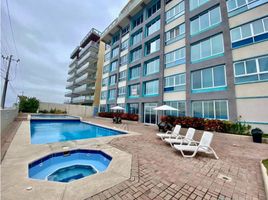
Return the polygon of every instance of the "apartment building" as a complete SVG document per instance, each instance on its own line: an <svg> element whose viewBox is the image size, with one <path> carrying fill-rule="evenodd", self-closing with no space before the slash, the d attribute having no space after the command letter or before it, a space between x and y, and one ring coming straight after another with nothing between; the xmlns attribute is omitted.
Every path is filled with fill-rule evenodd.
<svg viewBox="0 0 268 200"><path fill-rule="evenodd" d="M68 76L66 89L69 91L65 95L68 99L66 103L86 105L90 105L99 106L99 94L101 78L101 72L103 63L104 43L100 41L101 32L93 28L89 32L83 39L80 43L73 51L70 56L71 62L69 66Z"/></svg>
<svg viewBox="0 0 268 200"><path fill-rule="evenodd" d="M268 0L141 0L130 0L115 20L102 33L101 40L106 43L106 47L103 68L100 106L99 112L109 111L112 106L119 105L125 107L126 112L138 114L141 122L155 124L159 119L154 108L165 103L180 110L165 113L177 116L188 116L235 121L239 120L264 129L268 132L268 18Z"/></svg>

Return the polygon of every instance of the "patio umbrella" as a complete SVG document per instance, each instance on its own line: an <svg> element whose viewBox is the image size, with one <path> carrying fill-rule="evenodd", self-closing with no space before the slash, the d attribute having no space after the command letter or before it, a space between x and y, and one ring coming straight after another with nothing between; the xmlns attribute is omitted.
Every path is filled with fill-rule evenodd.
<svg viewBox="0 0 268 200"><path fill-rule="evenodd" d="M111 110L126 110L124 108L119 106L114 106L116 107L112 107Z"/></svg>
<svg viewBox="0 0 268 200"><path fill-rule="evenodd" d="M154 110L159 111L178 111L178 109L176 108L174 108L170 106L166 105L164 105L154 108Z"/></svg>

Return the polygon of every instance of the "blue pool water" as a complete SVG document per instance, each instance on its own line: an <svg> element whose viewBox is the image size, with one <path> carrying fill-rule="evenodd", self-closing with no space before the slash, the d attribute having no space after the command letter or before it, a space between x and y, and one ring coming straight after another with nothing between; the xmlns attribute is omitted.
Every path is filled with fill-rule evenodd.
<svg viewBox="0 0 268 200"><path fill-rule="evenodd" d="M60 115L44 114L33 114L32 116L31 114L31 119L75 119L79 120L79 118L74 116L64 115Z"/></svg>
<svg viewBox="0 0 268 200"><path fill-rule="evenodd" d="M101 137L118 135L127 133L105 128L91 124L85 123L78 120L31 120L31 144L43 144L57 142L61 142L65 141L85 139Z"/></svg>
<svg viewBox="0 0 268 200"><path fill-rule="evenodd" d="M106 154L101 151L91 150L77 149L79 150L74 150L67 152L63 152L51 154L37 160L29 164L28 169L28 173L30 178L42 180L54 181L61 182L68 182L82 178L101 172L105 171L109 165L112 159L109 155Z"/></svg>

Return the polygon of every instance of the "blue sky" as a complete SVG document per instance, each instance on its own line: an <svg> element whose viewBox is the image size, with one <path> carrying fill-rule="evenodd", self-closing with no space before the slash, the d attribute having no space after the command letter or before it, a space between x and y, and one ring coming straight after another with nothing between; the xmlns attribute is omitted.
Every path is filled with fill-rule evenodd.
<svg viewBox="0 0 268 200"><path fill-rule="evenodd" d="M17 54L15 49L8 19L6 0L1 1L1 54L6 55L13 54L15 58L20 58L21 62L17 65L13 63L11 68L10 83L7 96L6 104L10 107L16 100L17 96L23 92L25 96L34 96L42 101L63 103L64 97L67 75L70 54L92 27L102 31L117 17L120 11L127 2L127 0L40 0L8 0L11 20L14 32L14 36L18 52ZM1 81L3 86L3 77L5 73L7 62L1 60Z"/></svg>

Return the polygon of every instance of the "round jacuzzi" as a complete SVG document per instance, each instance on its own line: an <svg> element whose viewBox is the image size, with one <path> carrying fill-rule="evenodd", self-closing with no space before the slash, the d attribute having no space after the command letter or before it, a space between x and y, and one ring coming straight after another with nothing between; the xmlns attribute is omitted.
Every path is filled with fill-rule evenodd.
<svg viewBox="0 0 268 200"><path fill-rule="evenodd" d="M28 173L30 178L42 180L61 182L70 182L88 176L105 171L109 165L112 159L110 156L101 151L94 150L90 150L78 149L79 150L74 150L56 153L51 154L37 160L29 164L28 169Z"/></svg>

